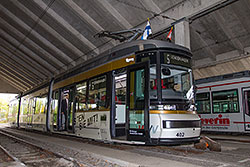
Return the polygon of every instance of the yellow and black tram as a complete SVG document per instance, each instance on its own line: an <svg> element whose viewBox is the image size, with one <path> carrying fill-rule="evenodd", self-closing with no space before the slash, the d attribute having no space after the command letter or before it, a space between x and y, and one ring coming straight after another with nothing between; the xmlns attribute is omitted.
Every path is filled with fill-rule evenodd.
<svg viewBox="0 0 250 167"><path fill-rule="evenodd" d="M70 72L55 78L46 84L29 92L25 92L20 98L20 102L17 123L20 127L84 137L103 141L144 144L153 144L176 143L195 142L199 141L201 128L200 119L196 113L194 105L194 90L191 66L191 54L189 50L183 47L168 42L155 40L139 40L122 44L111 49L94 58L83 63Z"/></svg>

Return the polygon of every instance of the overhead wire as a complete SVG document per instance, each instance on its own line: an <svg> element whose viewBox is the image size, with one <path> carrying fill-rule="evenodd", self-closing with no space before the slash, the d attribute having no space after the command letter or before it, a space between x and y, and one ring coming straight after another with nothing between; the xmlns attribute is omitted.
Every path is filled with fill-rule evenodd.
<svg viewBox="0 0 250 167"><path fill-rule="evenodd" d="M178 5L182 4L184 2L188 0L182 0L182 1L177 3L169 8L168 8L164 10L159 13L157 13L154 11L141 7L137 6L127 2L128 1L114 0L122 4L126 5L130 7L132 7L136 9L138 9L146 12L149 13L153 14L153 16L149 19L152 19L159 16L163 17L163 18L175 21L178 19L165 15L161 14L163 13ZM135 26L136 27L141 25L146 22L144 21Z"/></svg>

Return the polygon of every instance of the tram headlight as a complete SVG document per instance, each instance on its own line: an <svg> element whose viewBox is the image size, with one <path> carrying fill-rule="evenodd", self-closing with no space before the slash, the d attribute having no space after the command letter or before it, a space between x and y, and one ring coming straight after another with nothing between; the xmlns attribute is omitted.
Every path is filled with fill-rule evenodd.
<svg viewBox="0 0 250 167"><path fill-rule="evenodd" d="M165 128L171 128L171 122L169 121L165 121Z"/></svg>

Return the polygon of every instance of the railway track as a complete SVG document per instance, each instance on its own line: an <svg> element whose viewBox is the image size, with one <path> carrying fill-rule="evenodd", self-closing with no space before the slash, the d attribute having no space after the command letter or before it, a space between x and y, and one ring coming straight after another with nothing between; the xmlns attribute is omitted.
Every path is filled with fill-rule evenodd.
<svg viewBox="0 0 250 167"><path fill-rule="evenodd" d="M0 144L0 164L4 166L6 163L6 165L11 163L15 161L8 153Z"/></svg>
<svg viewBox="0 0 250 167"><path fill-rule="evenodd" d="M21 139L9 134L2 131L0 131L0 143L1 147L0 153L6 158L0 158L4 160L2 160L5 164L12 161L18 162L23 166L33 167L41 166L46 167L55 166L76 167L80 165L75 162L65 159L59 155L30 143Z"/></svg>
<svg viewBox="0 0 250 167"><path fill-rule="evenodd" d="M18 130L10 128L6 128L4 129L0 129L0 133L1 131L5 133L19 138L37 145L40 147L47 149L45 150L50 150L54 152L60 156L67 159L67 160L75 162L77 165L75 166L84 167L94 167L98 166L103 167L120 167L120 165L115 163L111 160L102 159L101 157L96 157L91 154L85 152L80 150L75 150L67 147L56 145L58 144L53 144L49 142L37 140L35 138L31 138L30 135L25 134L26 132L36 134L41 134L45 136L50 136L50 135L43 133L39 133L38 131L34 131L30 132L23 130ZM82 142L82 139L68 136L57 135L55 134L59 139L64 138L68 140ZM105 143L92 141L87 140L83 140L83 142L89 143L95 145L95 144L100 145L104 144ZM1 138L0 139L0 145L1 143ZM57 166L51 165L55 167ZM0 167L2 167L1 164ZM65 165L68 166L70 165ZM1 136L1 132L0 135Z"/></svg>

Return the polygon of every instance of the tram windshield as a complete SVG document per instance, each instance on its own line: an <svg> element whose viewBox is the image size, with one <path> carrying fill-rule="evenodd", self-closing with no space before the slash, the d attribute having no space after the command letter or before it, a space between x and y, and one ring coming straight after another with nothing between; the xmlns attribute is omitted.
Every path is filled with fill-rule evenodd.
<svg viewBox="0 0 250 167"><path fill-rule="evenodd" d="M157 93L160 93L163 101L179 100L188 102L192 99L194 95L193 91L192 80L191 63L191 59L182 55L163 51L157 57L157 52L151 51L153 52L148 52L141 54L137 56L137 62L150 61L150 90L149 95L151 102L159 100ZM159 90L157 83L160 83L161 85L161 94ZM158 62L162 62L160 64L156 64L158 58ZM157 70L159 67L159 71ZM159 78L156 76L160 76ZM161 80L159 81L157 82L157 80Z"/></svg>
<svg viewBox="0 0 250 167"><path fill-rule="evenodd" d="M186 69L182 68L172 67L168 65L164 64L162 64L161 67L161 79L162 95L162 99L165 100L172 99L176 99L189 100L192 93L193 93L191 79L191 70Z"/></svg>

